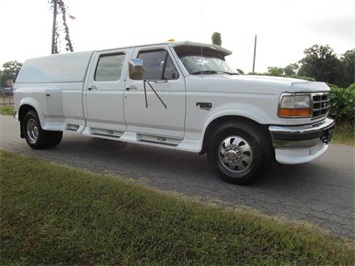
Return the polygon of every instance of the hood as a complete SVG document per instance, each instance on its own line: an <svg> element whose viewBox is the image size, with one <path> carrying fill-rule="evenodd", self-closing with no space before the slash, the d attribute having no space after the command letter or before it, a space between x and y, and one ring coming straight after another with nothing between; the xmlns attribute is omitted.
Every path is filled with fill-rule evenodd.
<svg viewBox="0 0 355 266"><path fill-rule="evenodd" d="M330 89L324 82L316 82L299 79L279 77L267 76L239 75L195 75L187 77L187 82L196 86L202 86L207 91L234 92L264 94L278 94L282 92L312 92L329 91Z"/></svg>
<svg viewBox="0 0 355 266"><path fill-rule="evenodd" d="M291 78L282 77L266 76L257 76L253 75L247 76L249 75L245 76L242 76L246 79L257 81L262 81L268 83L282 84L288 86L290 92L308 92L325 91L329 91L330 89L327 84L323 82L309 81L301 79Z"/></svg>

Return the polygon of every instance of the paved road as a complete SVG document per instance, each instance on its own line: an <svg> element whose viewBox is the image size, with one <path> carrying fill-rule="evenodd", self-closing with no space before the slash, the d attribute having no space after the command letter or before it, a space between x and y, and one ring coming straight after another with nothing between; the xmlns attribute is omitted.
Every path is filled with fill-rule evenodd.
<svg viewBox="0 0 355 266"><path fill-rule="evenodd" d="M60 145L54 149L37 151L29 148L24 140L19 138L19 125L11 116L0 116L0 147L21 154L100 173L107 173L119 175L123 177L139 179L151 186L166 191L172 191L198 198L206 201L233 207L246 206L256 209L265 214L283 216L296 221L305 221L315 224L336 235L343 236L355 240L355 207L354 201L355 193L354 176L355 148L343 145L331 145L326 154L312 162L307 164L292 166L286 166L274 163L268 173L258 182L252 186L244 187L225 183L219 180L209 169L206 157L191 153L142 146L85 137L75 133L66 132Z"/></svg>

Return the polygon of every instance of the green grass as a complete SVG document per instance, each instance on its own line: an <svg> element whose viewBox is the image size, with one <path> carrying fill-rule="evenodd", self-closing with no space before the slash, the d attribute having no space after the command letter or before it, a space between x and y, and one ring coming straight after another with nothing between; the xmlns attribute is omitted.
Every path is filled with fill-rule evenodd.
<svg viewBox="0 0 355 266"><path fill-rule="evenodd" d="M355 146L355 134L354 125L350 123L342 122L344 123L338 123L335 128L332 142L336 144L344 144L348 145Z"/></svg>
<svg viewBox="0 0 355 266"><path fill-rule="evenodd" d="M13 115L14 111L14 107L12 106L1 106L0 104L0 115Z"/></svg>
<svg viewBox="0 0 355 266"><path fill-rule="evenodd" d="M233 210L204 204L194 200L155 191L135 182L112 176L98 175L15 155L4 151L0 151L1 175L1 186L0 261L1 265L15 264L61 264L70 265L75 264L88 265L92 264L117 265L157 264L162 265L225 265L248 264L255 265L274 264L354 265L355 246L353 242L334 237L319 230L313 226L293 223L277 218L266 217L249 210Z"/></svg>

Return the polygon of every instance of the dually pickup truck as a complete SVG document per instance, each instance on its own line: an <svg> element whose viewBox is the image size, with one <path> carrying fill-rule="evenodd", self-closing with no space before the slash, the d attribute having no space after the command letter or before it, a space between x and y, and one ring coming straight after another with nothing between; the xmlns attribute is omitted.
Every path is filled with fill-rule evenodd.
<svg viewBox="0 0 355 266"><path fill-rule="evenodd" d="M60 144L64 130L74 131L87 136L206 154L212 170L224 181L243 185L251 183L264 173L273 160L283 164L297 164L311 161L325 152L331 139L334 123L333 119L327 117L329 112L330 104L329 88L325 83L285 78L239 75L226 63L225 58L233 52L216 45L187 42L169 42L158 44L135 46L106 50L60 54L27 60L22 66L15 85L15 116L20 123L20 136L26 139L29 146L35 149L50 148Z"/></svg>

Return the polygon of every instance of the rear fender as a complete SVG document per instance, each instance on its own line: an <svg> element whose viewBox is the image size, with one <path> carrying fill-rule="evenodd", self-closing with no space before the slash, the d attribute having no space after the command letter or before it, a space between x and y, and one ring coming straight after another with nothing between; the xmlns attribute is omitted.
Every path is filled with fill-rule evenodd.
<svg viewBox="0 0 355 266"><path fill-rule="evenodd" d="M43 128L46 123L46 121L44 117L38 102L35 99L31 98L25 98L21 100L17 113L17 118L20 123L21 135L20 133L21 138L24 138L23 131L23 127L22 122L25 116L28 112L28 111L33 110L37 113L39 119L42 127Z"/></svg>

